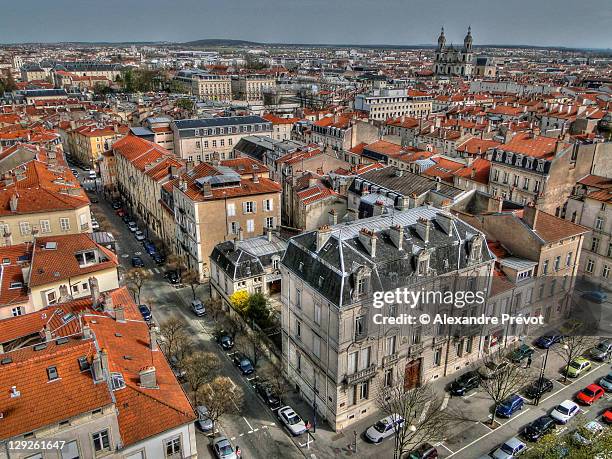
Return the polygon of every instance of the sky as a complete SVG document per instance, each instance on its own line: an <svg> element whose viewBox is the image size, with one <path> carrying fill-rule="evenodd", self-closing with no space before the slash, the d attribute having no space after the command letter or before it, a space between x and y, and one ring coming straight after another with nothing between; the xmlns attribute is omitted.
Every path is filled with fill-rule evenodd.
<svg viewBox="0 0 612 459"><path fill-rule="evenodd" d="M27 0L11 1L5 0L0 3L0 43L87 41L161 41L182 42L210 38L237 39L273 43L375 44L413 45L435 43L441 26L445 27L447 42L462 43L468 26L472 26L474 44L506 44L600 48L612 48L612 0L145 0Z"/></svg>

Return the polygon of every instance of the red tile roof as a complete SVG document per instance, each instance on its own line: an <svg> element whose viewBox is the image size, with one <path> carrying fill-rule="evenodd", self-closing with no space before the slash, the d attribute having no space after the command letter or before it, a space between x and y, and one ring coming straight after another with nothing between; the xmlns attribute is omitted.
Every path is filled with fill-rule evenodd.
<svg viewBox="0 0 612 459"><path fill-rule="evenodd" d="M529 133L518 133L507 143L496 147L500 150L531 156L538 158L551 158L555 156L555 151L557 144L560 141L556 138L553 138L541 136L534 136ZM570 144L562 142L561 147L564 149L570 147Z"/></svg>
<svg viewBox="0 0 612 459"><path fill-rule="evenodd" d="M0 248L0 306L7 306L27 303L29 299L23 276L22 267L22 262L30 259L31 249L31 244L17 244L19 245L7 246ZM21 286L17 288L11 288L11 283L21 283Z"/></svg>
<svg viewBox="0 0 612 459"><path fill-rule="evenodd" d="M489 160L482 158L478 158L472 162L469 166L464 167L455 171L453 175L481 183L485 184L489 184L489 179L491 163Z"/></svg>
<svg viewBox="0 0 612 459"><path fill-rule="evenodd" d="M460 169L464 167L464 164L444 158L438 157L432 160L436 162L436 165L430 167L421 173L430 177L438 177L443 180L448 182L453 183L453 173Z"/></svg>

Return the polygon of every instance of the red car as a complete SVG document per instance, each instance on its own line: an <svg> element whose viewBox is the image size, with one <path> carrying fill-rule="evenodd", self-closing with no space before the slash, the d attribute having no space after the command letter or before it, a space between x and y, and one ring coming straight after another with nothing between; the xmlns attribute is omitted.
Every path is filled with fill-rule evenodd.
<svg viewBox="0 0 612 459"><path fill-rule="evenodd" d="M585 404L590 405L592 404L604 395L604 389L598 385L594 384L591 384L577 394L577 400Z"/></svg>
<svg viewBox="0 0 612 459"><path fill-rule="evenodd" d="M118 217L123 217L125 214L125 210L121 208L121 209L116 210L116 215L120 216Z"/></svg>
<svg viewBox="0 0 612 459"><path fill-rule="evenodd" d="M602 418L604 422L608 424L612 424L612 408L609 408L603 413Z"/></svg>

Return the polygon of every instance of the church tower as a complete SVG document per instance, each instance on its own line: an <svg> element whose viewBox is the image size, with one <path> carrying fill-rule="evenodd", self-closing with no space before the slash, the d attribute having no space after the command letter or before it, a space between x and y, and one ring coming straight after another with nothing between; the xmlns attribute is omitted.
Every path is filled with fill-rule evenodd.
<svg viewBox="0 0 612 459"><path fill-rule="evenodd" d="M472 49L473 39L471 33L471 25L470 27L469 25L467 34L464 39L464 52L468 53L472 53Z"/></svg>
<svg viewBox="0 0 612 459"><path fill-rule="evenodd" d="M474 69L473 48L473 40L470 26L464 39L463 48L459 49L452 46L446 47L446 38L443 26L438 39L438 46L436 52L433 70L435 75L444 77L459 76L457 77L471 78Z"/></svg>
<svg viewBox="0 0 612 459"><path fill-rule="evenodd" d="M438 39L438 50L439 52L443 51L446 43L446 39L444 33L444 27L442 27L441 30L441 32Z"/></svg>

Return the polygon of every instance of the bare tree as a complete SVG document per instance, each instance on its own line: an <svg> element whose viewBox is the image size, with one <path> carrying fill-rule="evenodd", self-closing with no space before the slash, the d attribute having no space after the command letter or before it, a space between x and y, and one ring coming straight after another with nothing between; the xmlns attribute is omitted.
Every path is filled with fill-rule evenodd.
<svg viewBox="0 0 612 459"><path fill-rule="evenodd" d="M280 399L282 399L286 392L289 384L284 374L283 369L281 365L272 363L263 373L264 378L268 383L270 388L275 396L276 396Z"/></svg>
<svg viewBox="0 0 612 459"><path fill-rule="evenodd" d="M217 319L219 315L222 311L223 305L222 300L219 298L211 298L206 302L206 307L209 312L215 321Z"/></svg>
<svg viewBox="0 0 612 459"><path fill-rule="evenodd" d="M571 362L575 359L583 355L588 349L596 344L596 340L594 337L584 335L584 327L582 323L578 322L571 322L560 329L564 336L562 342L552 348L554 352L562 358L564 363L563 371L564 377L563 383L567 381L567 371Z"/></svg>
<svg viewBox="0 0 612 459"><path fill-rule="evenodd" d="M219 358L214 353L199 351L196 352L186 357L184 361L185 379L192 391L195 405L197 406L199 401L200 388L205 384L211 382L217 375L221 366Z"/></svg>
<svg viewBox="0 0 612 459"><path fill-rule="evenodd" d="M520 389L525 383L528 377L529 371L519 365L515 365L506 360L501 353L497 352L484 358L480 372L482 376L481 387L486 394L490 397L494 404L491 420L491 426L495 424L497 410L501 403Z"/></svg>
<svg viewBox="0 0 612 459"><path fill-rule="evenodd" d="M152 276L151 273L143 268L131 268L127 273L126 278L126 282L128 286L134 294L136 302L140 303L141 292L144 285Z"/></svg>
<svg viewBox="0 0 612 459"><path fill-rule="evenodd" d="M208 417L213 423L213 429L220 418L226 413L231 410L239 408L243 400L243 393L241 389L234 384L228 377L218 376L211 383L200 386L198 398L208 408Z"/></svg>
<svg viewBox="0 0 612 459"><path fill-rule="evenodd" d="M237 347L253 361L253 365L256 366L260 358L263 354L262 349L262 336L261 332L253 330L252 332L248 333L248 332L241 335L236 339L236 343Z"/></svg>
<svg viewBox="0 0 612 459"><path fill-rule="evenodd" d="M200 283L200 276L198 271L193 269L189 269L183 274L181 279L183 283L189 285L192 291L193 299L194 301L196 298L196 290Z"/></svg>
<svg viewBox="0 0 612 459"><path fill-rule="evenodd" d="M380 389L376 396L376 402L379 408L388 416L395 415L401 416L404 420L402 424L397 426L395 432L394 458L400 458L422 443L440 440L447 434L450 423L456 421L455 417L443 409L444 398L438 394L427 384L405 391L404 376L401 371L397 371L391 384L384 385L390 381L380 380Z"/></svg>
<svg viewBox="0 0 612 459"><path fill-rule="evenodd" d="M190 355L192 348L192 341L185 324L177 316L172 316L160 325L160 333L163 338L160 345L163 351L169 359L174 360L174 365L180 369L184 368L185 359Z"/></svg>
<svg viewBox="0 0 612 459"><path fill-rule="evenodd" d="M168 268L172 270L176 270L180 279L182 275L183 270L187 269L183 261L179 256L175 254L171 254L171 255L167 257L167 261L166 264Z"/></svg>

